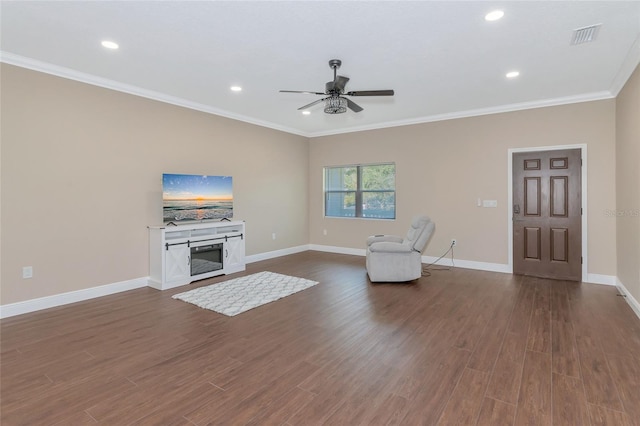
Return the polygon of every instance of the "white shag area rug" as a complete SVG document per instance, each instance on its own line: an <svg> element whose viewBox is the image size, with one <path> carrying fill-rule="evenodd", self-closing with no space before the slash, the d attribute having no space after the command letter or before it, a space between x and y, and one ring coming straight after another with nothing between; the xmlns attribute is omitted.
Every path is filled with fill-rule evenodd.
<svg viewBox="0 0 640 426"><path fill-rule="evenodd" d="M173 295L172 298L177 299L229 316L233 316L254 308L277 300L316 285L318 282L296 277L269 272L261 272L250 275L218 283Z"/></svg>

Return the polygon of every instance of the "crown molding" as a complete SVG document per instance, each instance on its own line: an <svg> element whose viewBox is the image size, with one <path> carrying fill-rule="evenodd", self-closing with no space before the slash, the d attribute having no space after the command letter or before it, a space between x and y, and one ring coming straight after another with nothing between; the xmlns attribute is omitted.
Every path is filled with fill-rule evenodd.
<svg viewBox="0 0 640 426"><path fill-rule="evenodd" d="M615 98L623 88L626 83L640 63L640 36L638 36L633 44L622 65L622 66L611 84L611 91Z"/></svg>
<svg viewBox="0 0 640 426"><path fill-rule="evenodd" d="M310 137L328 136L332 135L379 129L412 125L456 119L511 112L547 107L594 101L614 98L616 96L609 91L596 92L573 96L555 98L529 102L517 103L492 107L434 115L405 120L393 121L366 126L353 127L331 131L313 133Z"/></svg>
<svg viewBox="0 0 640 426"><path fill-rule="evenodd" d="M305 137L310 137L300 130L265 121L219 109L206 105L150 90L81 72L68 68L59 66L25 57L8 52L0 51L0 62L80 82L108 89L141 97L190 109L212 114L280 131Z"/></svg>
<svg viewBox="0 0 640 426"><path fill-rule="evenodd" d="M8 52L0 51L0 61L9 64L104 88L182 107L216 115L308 138L327 136L396 127L406 126L448 120L503 113L539 108L615 98L626 82L640 61L640 36L634 44L622 68L612 83L612 90L589 93L585 94L504 105L421 117L404 120L399 120L318 132L306 132L302 130L288 127L219 109L210 106L161 93L122 83L63 67L28 58Z"/></svg>

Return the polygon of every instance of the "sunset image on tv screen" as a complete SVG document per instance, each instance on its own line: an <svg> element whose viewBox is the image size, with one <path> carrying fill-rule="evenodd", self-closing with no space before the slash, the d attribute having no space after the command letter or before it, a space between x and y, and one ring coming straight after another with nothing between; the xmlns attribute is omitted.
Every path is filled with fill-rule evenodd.
<svg viewBox="0 0 640 426"><path fill-rule="evenodd" d="M232 176L224 176L192 175L178 174L163 174L163 216L164 222L169 222L187 220L227 219L233 217Z"/></svg>

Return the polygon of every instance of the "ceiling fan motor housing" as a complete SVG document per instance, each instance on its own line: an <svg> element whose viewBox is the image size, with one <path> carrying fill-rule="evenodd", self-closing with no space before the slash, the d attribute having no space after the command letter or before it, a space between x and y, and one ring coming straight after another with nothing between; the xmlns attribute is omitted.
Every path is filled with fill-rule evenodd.
<svg viewBox="0 0 640 426"><path fill-rule="evenodd" d="M330 59L329 64L330 68L334 71L334 79L325 84L325 92L281 90L280 92L293 93L302 93L318 95L328 95L328 97L323 98L298 108L298 110L304 110L322 102L326 103L325 104L324 112L328 114L340 114L345 112L349 109L356 113L360 112L364 109L351 100L342 96L394 96L394 90L379 90L353 91L345 92L345 87L350 78L338 75L336 70L340 68L342 61L338 59Z"/></svg>
<svg viewBox="0 0 640 426"><path fill-rule="evenodd" d="M337 59L333 59L329 61L329 65L333 70L340 68L341 64L341 60Z"/></svg>

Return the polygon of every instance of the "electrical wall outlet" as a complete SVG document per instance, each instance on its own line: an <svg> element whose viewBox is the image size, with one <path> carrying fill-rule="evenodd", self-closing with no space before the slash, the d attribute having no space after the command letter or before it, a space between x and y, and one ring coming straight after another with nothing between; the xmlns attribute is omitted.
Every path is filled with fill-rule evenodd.
<svg viewBox="0 0 640 426"><path fill-rule="evenodd" d="M451 246L455 246L457 245L457 241L454 237L454 239L451 239Z"/></svg>
<svg viewBox="0 0 640 426"><path fill-rule="evenodd" d="M276 234L274 231L272 234L272 239L275 240L276 240Z"/></svg>
<svg viewBox="0 0 640 426"><path fill-rule="evenodd" d="M23 267L22 274L23 279L32 278L33 276L33 267L31 266L25 266L27 267Z"/></svg>

